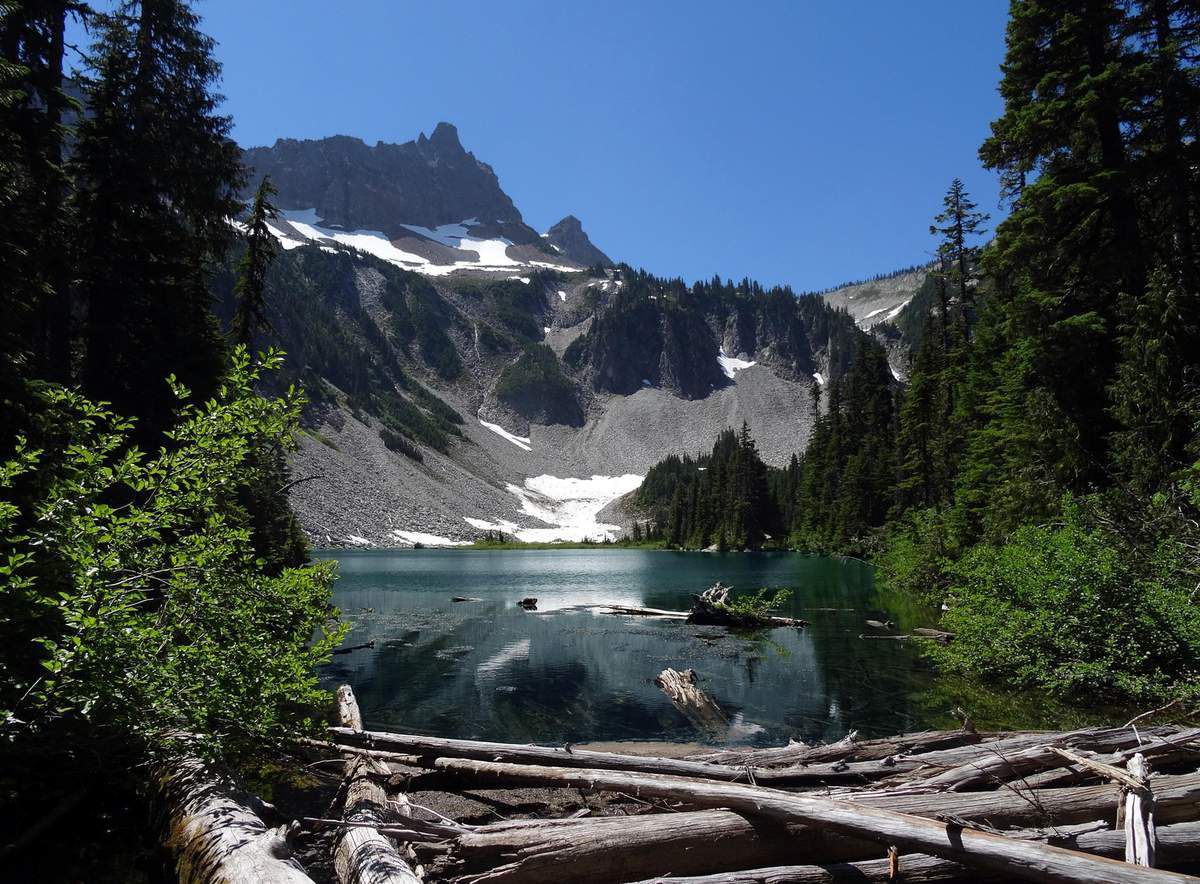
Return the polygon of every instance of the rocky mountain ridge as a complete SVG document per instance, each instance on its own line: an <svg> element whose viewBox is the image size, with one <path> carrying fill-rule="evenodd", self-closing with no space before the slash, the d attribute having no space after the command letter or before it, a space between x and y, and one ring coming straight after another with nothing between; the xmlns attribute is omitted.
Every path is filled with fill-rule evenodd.
<svg viewBox="0 0 1200 884"><path fill-rule="evenodd" d="M463 149L452 127L440 124L431 138L371 148L353 139L278 143L246 154L278 186L283 215L272 227L284 248L268 275L271 341L289 352L286 381L302 384L312 400L293 469L316 478L293 487L293 504L311 538L319 544L393 545L466 542L489 529L538 540L612 536L621 528L600 515L665 454L705 451L721 429L747 421L767 461L782 464L807 441L819 387L841 376L864 337L850 314L819 297L718 280L691 285L612 264L569 215L544 238L531 232L489 168ZM226 311L232 309L232 273L219 277L216 291Z"/></svg>

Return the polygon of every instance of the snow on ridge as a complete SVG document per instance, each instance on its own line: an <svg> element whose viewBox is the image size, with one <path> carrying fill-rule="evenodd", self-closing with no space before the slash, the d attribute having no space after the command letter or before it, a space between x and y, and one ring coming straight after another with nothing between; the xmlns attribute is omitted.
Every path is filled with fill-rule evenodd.
<svg viewBox="0 0 1200 884"><path fill-rule="evenodd" d="M823 386L826 382L824 377L821 372L814 372L812 376L816 382L819 386Z"/></svg>
<svg viewBox="0 0 1200 884"><path fill-rule="evenodd" d="M561 290L558 290L557 294L561 302L565 302L567 297L565 291Z"/></svg>
<svg viewBox="0 0 1200 884"><path fill-rule="evenodd" d="M285 250L295 248L307 242L333 242L365 252L409 270L432 276L445 276L459 270L470 269L492 271L515 268L534 267L573 272L578 268L539 261L519 261L508 256L507 249L513 243L505 238L480 239L470 236L470 228L480 223L474 218L433 228L405 224L401 226L442 245L461 251L476 253L477 260L459 260L449 264L435 264L424 257L398 248L382 231L365 229L350 231L322 222L315 208L295 210L282 210L279 218L290 226L291 230L268 225Z"/></svg>
<svg viewBox="0 0 1200 884"><path fill-rule="evenodd" d="M525 451L531 451L531 437L520 437L505 430L497 424L491 423L479 418L479 422L483 427L504 438Z"/></svg>
<svg viewBox="0 0 1200 884"><path fill-rule="evenodd" d="M908 304L911 300L911 297L906 299L892 310L884 319L889 320L896 318L900 313Z"/></svg>
<svg viewBox="0 0 1200 884"><path fill-rule="evenodd" d="M749 361L740 359L733 357L726 356L723 350L720 350L717 357L723 372L730 379L735 379L736 372L757 365L756 361Z"/></svg>

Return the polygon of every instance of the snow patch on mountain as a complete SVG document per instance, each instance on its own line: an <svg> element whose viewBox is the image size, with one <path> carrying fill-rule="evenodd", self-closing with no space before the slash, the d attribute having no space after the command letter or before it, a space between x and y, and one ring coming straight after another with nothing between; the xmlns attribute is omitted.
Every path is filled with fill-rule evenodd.
<svg viewBox="0 0 1200 884"><path fill-rule="evenodd" d="M508 432L498 425L493 423L488 422L480 418L479 422L482 426L526 451L531 451L531 437L521 437Z"/></svg>
<svg viewBox="0 0 1200 884"><path fill-rule="evenodd" d="M718 354L718 361L725 375L730 379L735 379L736 372L753 366L757 364L755 361L749 361L740 359L733 357L726 356L722 349Z"/></svg>
<svg viewBox="0 0 1200 884"><path fill-rule="evenodd" d="M634 474L615 476L594 475L589 478L563 478L544 474L539 476L525 479L523 487L509 482L505 488L519 500L521 512L552 527L544 528L524 528L508 521L490 522L479 518L463 517L467 523L481 530L496 530L513 535L519 540L529 542L545 542L614 539L621 528L617 525L597 522L598 514L613 501L639 487L645 477Z"/></svg>
<svg viewBox="0 0 1200 884"><path fill-rule="evenodd" d="M572 272L578 268L541 261L519 261L506 254L512 243L508 238L478 238L471 236L471 228L480 224L475 218L434 228L428 228L415 225L401 225L412 232L439 244L466 253L475 253L477 260L460 260L447 264L436 264L424 257L400 248L381 231L364 229L351 231L323 224L315 208L280 211L280 218L285 224L268 225L284 249L296 248L304 242L331 242L364 252L409 270L432 276L445 276L460 270L475 270L494 271L533 267Z"/></svg>

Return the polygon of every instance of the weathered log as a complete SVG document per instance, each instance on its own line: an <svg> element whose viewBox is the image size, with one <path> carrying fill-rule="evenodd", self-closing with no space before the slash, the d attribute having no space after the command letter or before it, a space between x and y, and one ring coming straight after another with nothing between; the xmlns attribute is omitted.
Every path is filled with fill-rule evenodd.
<svg viewBox="0 0 1200 884"><path fill-rule="evenodd" d="M792 823L822 826L844 835L896 845L910 851L928 853L996 873L1038 881L1077 884L1187 881L1188 877L1158 870L1136 869L1124 863L939 822L863 804L758 787L627 772L498 764L465 759L438 759L436 768L472 773L485 781L490 777L518 778L529 784L627 792L643 797L686 801L693 806L722 807L787 824Z"/></svg>
<svg viewBox="0 0 1200 884"><path fill-rule="evenodd" d="M349 755L347 762L347 787L343 818L348 825L338 833L334 847L334 864L338 879L343 884L420 884L421 878L410 866L392 841L378 830L386 824L388 801L386 792L373 777L390 773L385 766L381 770L378 762L363 756ZM350 686L342 685L337 689L336 698L340 724L361 733L363 724L358 704Z"/></svg>
<svg viewBox="0 0 1200 884"><path fill-rule="evenodd" d="M698 687L694 669L686 669L681 672L667 667L655 678L655 682L670 699L674 707L686 717L695 727L708 734L724 734L728 725L728 718L712 697Z"/></svg>
<svg viewBox="0 0 1200 884"><path fill-rule="evenodd" d="M948 643L954 639L955 635L954 633L936 629L919 627L912 630L913 635L927 638L931 638L942 643Z"/></svg>
<svg viewBox="0 0 1200 884"><path fill-rule="evenodd" d="M1057 748L1084 748L1096 752L1113 752L1138 745L1138 734L1127 728L1088 728L1061 734L1042 734L1027 738L1016 738L972 746L964 746L938 752L927 752L907 760L928 764L932 774L918 781L926 786L956 790L1005 782L1034 771L1057 768L1070 763L1057 752ZM1175 734L1174 729L1157 736Z"/></svg>
<svg viewBox="0 0 1200 884"><path fill-rule="evenodd" d="M633 616L639 616L660 617L670 619L686 619L690 616L688 611L677 611L643 607L614 605L600 606L609 613Z"/></svg>
<svg viewBox="0 0 1200 884"><path fill-rule="evenodd" d="M1069 749L1059 747L1055 750L1068 762L1068 766L1031 775L1024 778L1024 785L1036 788L1069 784L1097 775L1121 783L1130 776L1120 768L1140 751L1148 761L1153 760L1159 765L1171 765L1200 758L1200 728L1191 728L1165 739L1160 738L1111 753L1082 756Z"/></svg>
<svg viewBox="0 0 1200 884"><path fill-rule="evenodd" d="M434 864L437 871L465 884L512 882L543 884L567 880L585 884L646 878L670 872L671 876L706 875L698 880L718 882L725 878L714 874L775 864L804 862L823 866L878 857L882 852L880 845L812 828L756 822L732 811L714 810L633 816L554 820L517 820L477 827L456 839ZM1066 827L1013 833L1019 837L1046 840L1064 847L1116 858L1123 856L1125 841L1123 832L1097 828L1094 822L1086 832L1057 837ZM1168 867L1200 860L1200 822L1163 826L1158 829L1161 865ZM913 871L910 855L901 857L902 881ZM758 880L730 875L730 882ZM965 796L947 795L959 803Z"/></svg>
<svg viewBox="0 0 1200 884"><path fill-rule="evenodd" d="M157 785L167 811L169 827L165 845L172 856L179 884L241 884L251 881L267 884L312 884L312 880L291 857L288 827L268 828L256 810L262 802L238 788L232 779L193 757L181 757L160 767Z"/></svg>
<svg viewBox="0 0 1200 884"><path fill-rule="evenodd" d="M452 596L451 601L456 603L467 602L480 602L484 600L482 598L472 597L456 596Z"/></svg>
<svg viewBox="0 0 1200 884"><path fill-rule="evenodd" d="M830 833L752 820L728 810L705 811L557 820L516 820L479 827L452 840L449 852L428 863L439 878L451 878L459 884L498 884L509 881L524 884L605 884L664 874L699 874L804 860L817 862L825 855L870 857L879 851L872 842L855 842Z"/></svg>
<svg viewBox="0 0 1200 884"><path fill-rule="evenodd" d="M1128 773L1141 787L1124 789L1124 832L1126 841L1125 862L1140 866L1151 867L1155 866L1156 834L1153 808L1154 801L1149 782L1149 769L1144 756L1138 752L1128 762Z"/></svg>
<svg viewBox="0 0 1200 884"><path fill-rule="evenodd" d="M421 766L430 767L437 758L443 757L614 770L622 770L729 781L753 777L756 782L775 785L798 784L818 785L836 782L858 782L891 776L900 771L917 769L922 765L915 761L839 763L750 770L745 766L720 765L689 760L630 755L569 748L533 746L369 731L358 732L345 728L330 728L330 740L340 746L370 749L381 759L380 750L393 750L398 757L386 760L408 763L410 759Z"/></svg>
<svg viewBox="0 0 1200 884"><path fill-rule="evenodd" d="M873 740L859 741L855 735L827 745L810 746L797 742L790 743L786 746L763 749L729 749L688 756L694 760L730 764L748 764L757 767L786 766L840 760L873 760L991 742L1022 735L1007 732L991 733L975 733L962 730L932 731Z"/></svg>
<svg viewBox="0 0 1200 884"><path fill-rule="evenodd" d="M696 876L677 875L643 880L640 884L825 884L831 882L889 882L898 880L911 884L929 884L933 882L997 881L1005 878L965 867L961 864L926 855L910 854L899 857L899 875L892 876L888 859L806 865L788 865ZM1200 823L1189 823L1163 828L1161 833L1165 865L1180 865L1200 860ZM1118 831L1096 831L1068 840L1070 848L1101 856L1120 857L1124 848L1124 835Z"/></svg>

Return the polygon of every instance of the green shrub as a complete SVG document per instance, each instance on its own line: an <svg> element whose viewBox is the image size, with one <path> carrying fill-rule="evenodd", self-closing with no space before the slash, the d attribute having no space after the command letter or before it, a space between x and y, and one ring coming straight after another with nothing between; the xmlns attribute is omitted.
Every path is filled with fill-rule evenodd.
<svg viewBox="0 0 1200 884"><path fill-rule="evenodd" d="M1144 702L1197 690L1196 680L1200 675L1200 609L1190 601L1191 583L1181 581L1180 551L1168 543L1149 561L1140 558L1111 534L1085 525L1077 506L1068 502L1059 525L1022 527L1000 546L976 546L951 568L952 597L941 626L957 635L951 644L930 651L945 671L1046 690L1055 695L1092 701L1107 699Z"/></svg>
<svg viewBox="0 0 1200 884"><path fill-rule="evenodd" d="M67 388L43 387L38 449L22 438L12 460L0 463L0 664L0 714L5 740L39 746L90 747L114 763L164 747L170 734L189 734L190 748L211 756L259 755L301 734L317 734L329 695L318 688L316 671L345 634L330 604L333 562L270 573L254 551L250 523L238 500L243 489L260 483L256 453L296 432L302 401L296 394L269 400L255 394L262 373L239 347L215 397L201 405L188 403L186 391L171 382L180 402L164 448L150 455L130 444L131 423ZM281 358L269 355L263 367L277 371Z"/></svg>

